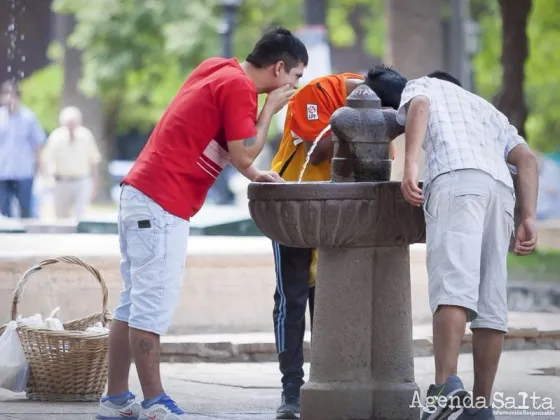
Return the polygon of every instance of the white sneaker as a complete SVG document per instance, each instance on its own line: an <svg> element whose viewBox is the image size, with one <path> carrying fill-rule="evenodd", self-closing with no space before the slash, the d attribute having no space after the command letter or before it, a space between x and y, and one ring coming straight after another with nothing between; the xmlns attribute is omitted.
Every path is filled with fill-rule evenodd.
<svg viewBox="0 0 560 420"><path fill-rule="evenodd" d="M178 406L169 396L165 396L155 404L146 409L143 409L142 417L139 417L143 420L183 420L188 418L186 413L181 409Z"/></svg>
<svg viewBox="0 0 560 420"><path fill-rule="evenodd" d="M123 406L118 406L110 401L105 401L101 400L99 410L96 419L101 420L136 420L140 419L142 409L140 404L131 393L131 399Z"/></svg>

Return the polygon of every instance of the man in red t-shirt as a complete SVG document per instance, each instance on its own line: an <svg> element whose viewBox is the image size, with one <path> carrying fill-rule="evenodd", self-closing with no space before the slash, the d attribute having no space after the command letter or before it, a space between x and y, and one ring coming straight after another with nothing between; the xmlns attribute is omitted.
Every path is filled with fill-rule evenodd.
<svg viewBox="0 0 560 420"><path fill-rule="evenodd" d="M230 163L251 181L282 182L277 173L257 170L252 164L264 147L271 119L290 99L308 62L308 54L302 42L286 29L278 28L270 31L261 38L243 64L234 59L212 58L203 62L193 71L167 109L128 175L123 179L118 219L124 288L114 315L109 340L109 376L107 396L101 400L98 419L136 418L142 414L143 418L173 420L185 418L185 413L164 393L159 372L159 336L167 332L180 292L184 271L190 218L199 211L211 186L225 166ZM136 365L144 398L141 404L128 389L129 368L133 359ZM268 94L264 107L257 119L257 96L260 92Z"/></svg>

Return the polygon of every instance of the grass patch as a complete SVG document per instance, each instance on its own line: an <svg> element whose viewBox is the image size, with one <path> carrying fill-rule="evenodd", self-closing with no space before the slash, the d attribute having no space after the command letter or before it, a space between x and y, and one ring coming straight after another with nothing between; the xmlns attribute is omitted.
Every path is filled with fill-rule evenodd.
<svg viewBox="0 0 560 420"><path fill-rule="evenodd" d="M528 256L519 256L512 254L508 254L508 269L510 279L515 280L530 280L551 281L560 282L560 250L539 250Z"/></svg>

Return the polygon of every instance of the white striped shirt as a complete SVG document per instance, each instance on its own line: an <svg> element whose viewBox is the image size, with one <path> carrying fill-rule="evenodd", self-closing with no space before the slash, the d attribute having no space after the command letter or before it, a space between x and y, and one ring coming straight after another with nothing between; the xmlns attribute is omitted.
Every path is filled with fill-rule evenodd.
<svg viewBox="0 0 560 420"><path fill-rule="evenodd" d="M526 145L525 141L518 133L516 128L510 124L506 116L496 109L492 104L480 97L452 83L435 78L423 77L408 82L402 94L401 102L397 115L398 124L405 125L407 116L407 105L414 97L422 95L428 97L430 102L428 126L426 137L423 144L425 152L425 165L424 184L426 185L439 175L451 171L465 169L477 169L487 173L513 190L513 183L510 172L517 170L506 162L509 152L518 145Z"/></svg>

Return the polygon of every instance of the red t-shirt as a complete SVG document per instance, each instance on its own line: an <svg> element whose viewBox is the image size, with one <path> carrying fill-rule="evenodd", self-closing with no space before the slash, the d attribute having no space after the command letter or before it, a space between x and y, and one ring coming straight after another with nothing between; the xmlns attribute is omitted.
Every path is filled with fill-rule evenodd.
<svg viewBox="0 0 560 420"><path fill-rule="evenodd" d="M155 128L149 140L123 182L131 185L141 191L170 213L187 220L197 213L203 204L209 189L223 169L229 162L229 156L227 142L249 138L256 135L257 105L257 92L255 84L244 72L235 59L211 58L200 64L185 82L167 109Z"/></svg>

